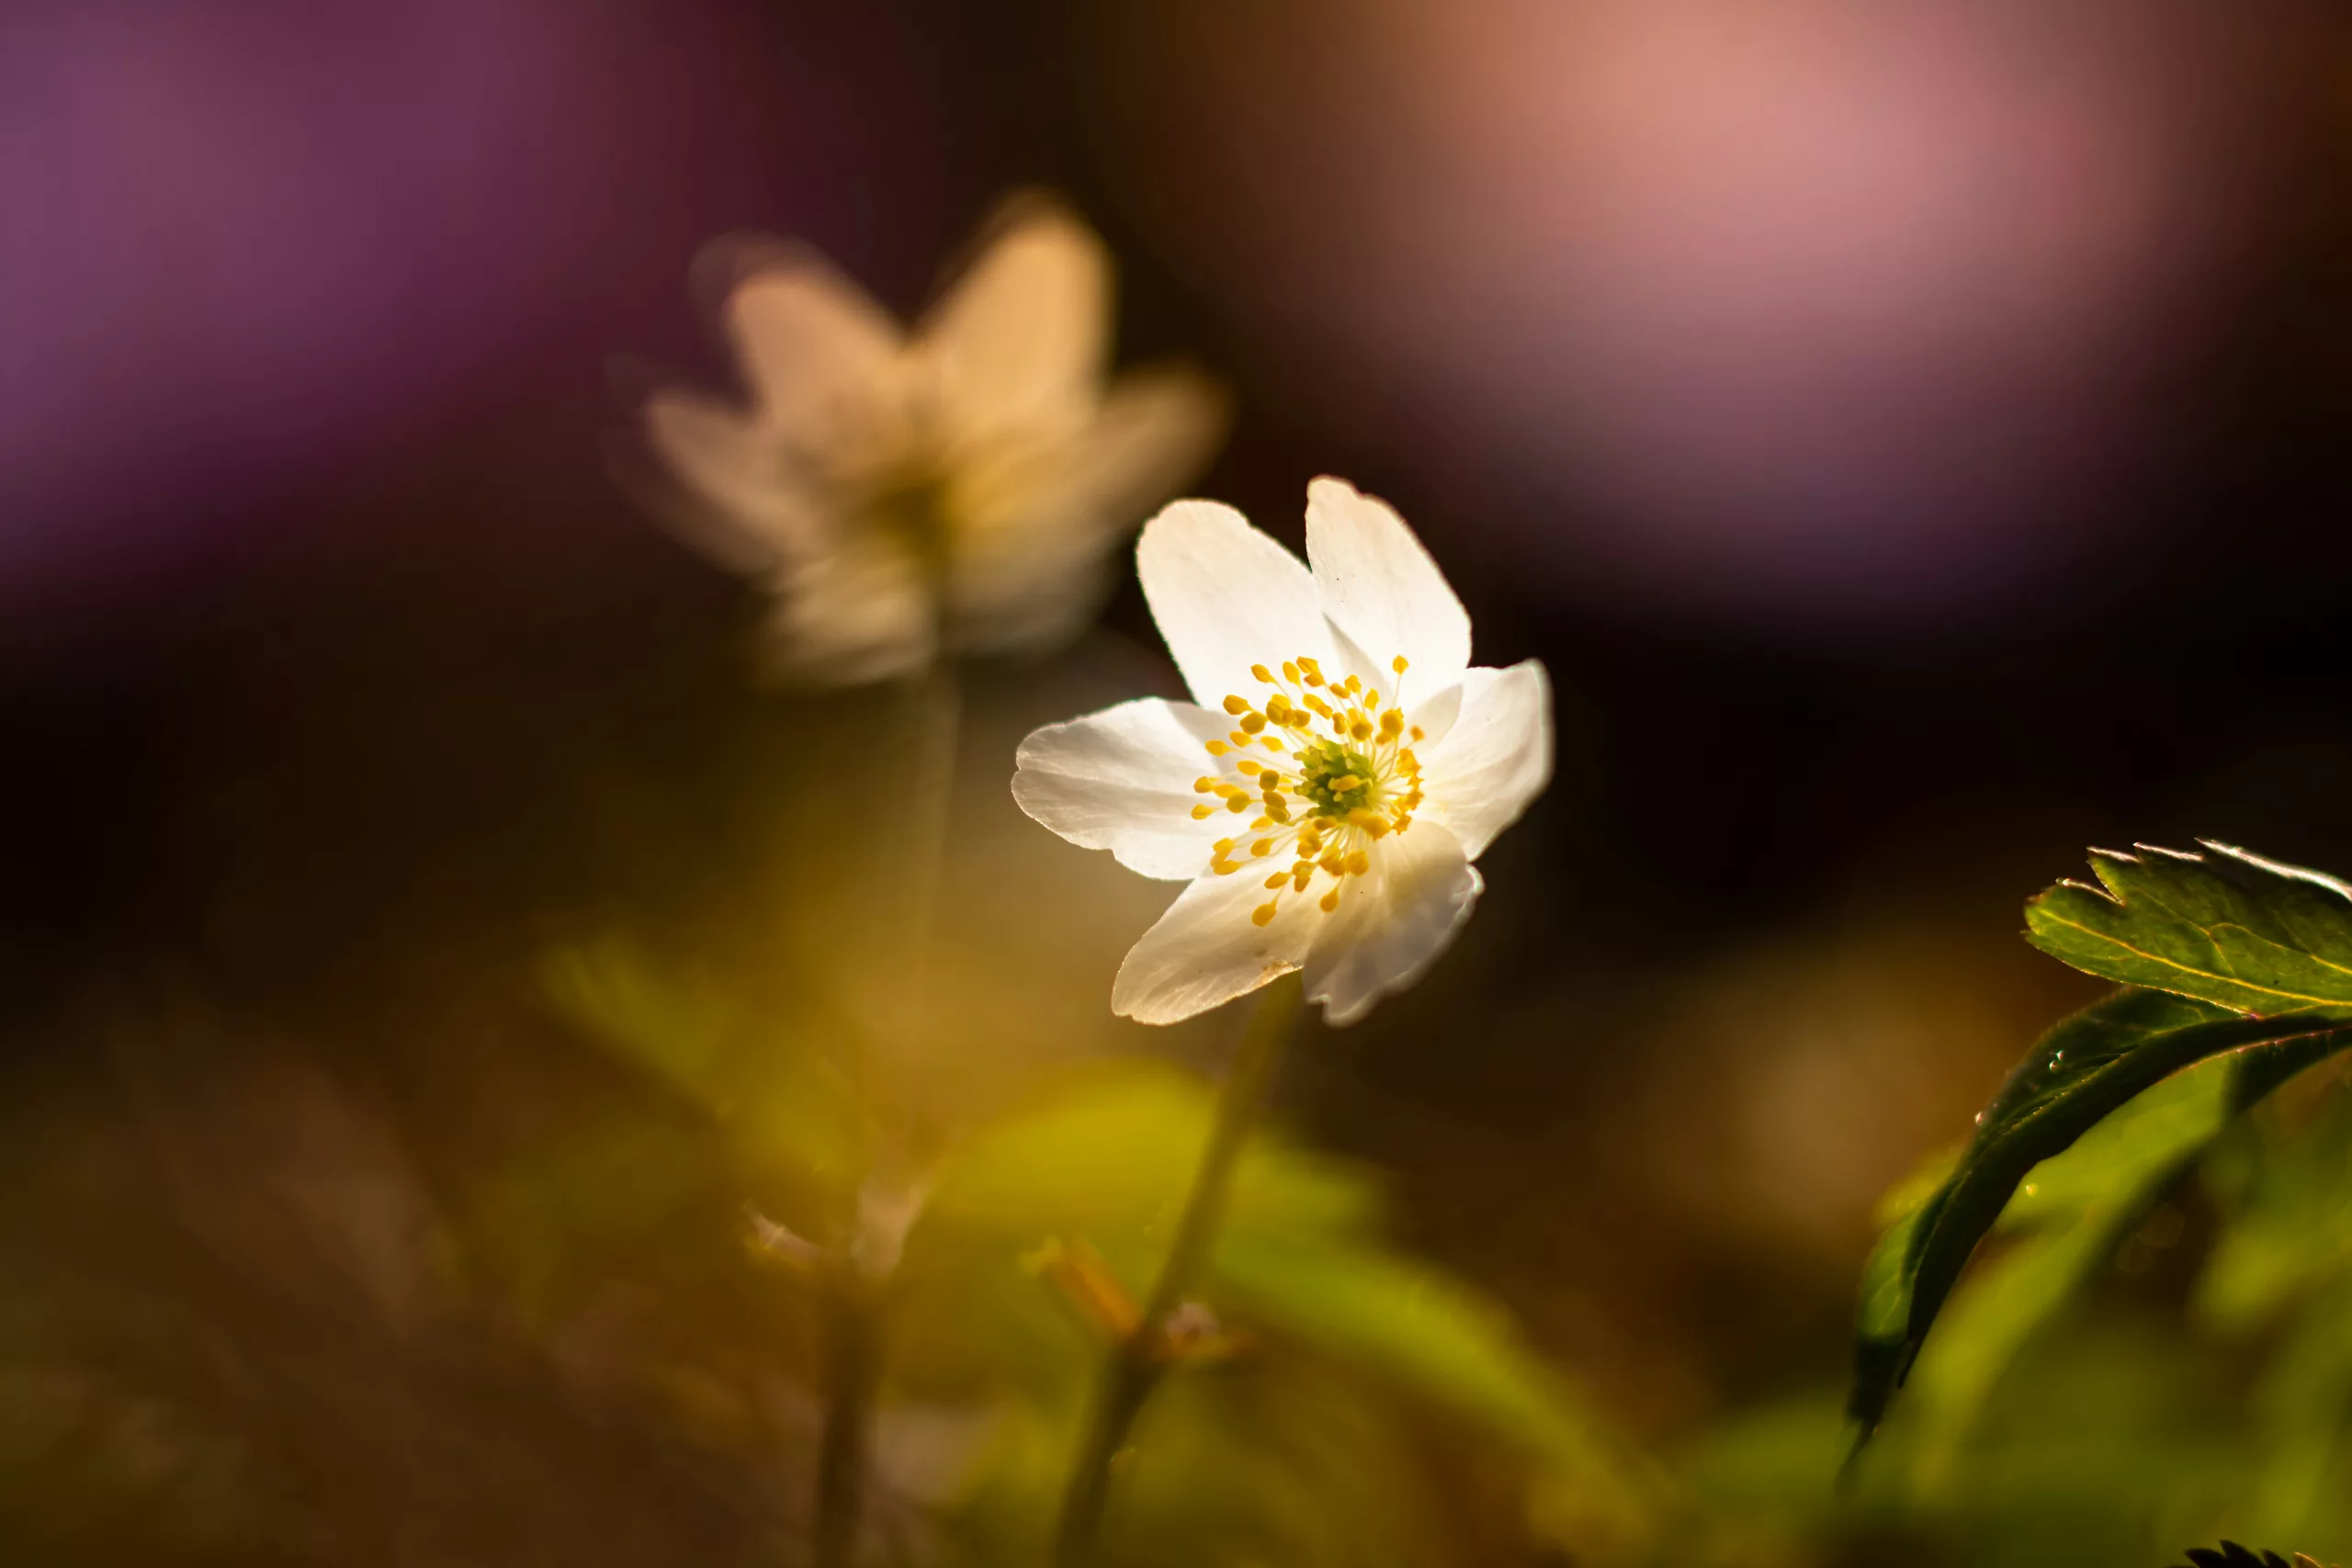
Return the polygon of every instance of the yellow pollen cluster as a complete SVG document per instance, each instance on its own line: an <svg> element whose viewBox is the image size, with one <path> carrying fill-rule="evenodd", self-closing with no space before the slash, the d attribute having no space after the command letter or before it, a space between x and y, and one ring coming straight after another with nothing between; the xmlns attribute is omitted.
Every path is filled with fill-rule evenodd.
<svg viewBox="0 0 2352 1568"><path fill-rule="evenodd" d="M1351 673L1339 682L1326 677L1316 660L1303 655L1274 669L1256 664L1250 672L1272 691L1260 704L1235 694L1222 703L1237 728L1204 747L1230 771L1196 779L1194 792L1212 798L1192 807L1193 818L1205 821L1221 809L1236 815L1255 811L1246 849L1240 836L1217 840L1210 869L1218 875L1238 874L1247 863L1289 854L1292 863L1265 877L1264 886L1274 896L1253 910L1252 919L1261 927L1274 919L1283 893L1306 894L1319 874L1332 881L1317 903L1326 914L1337 910L1346 878L1367 874L1374 842L1408 829L1422 798L1419 764L1411 748L1425 733L1408 723L1403 708ZM1398 656L1391 664L1401 683L1408 661ZM1276 760L1245 754L1260 748Z"/></svg>

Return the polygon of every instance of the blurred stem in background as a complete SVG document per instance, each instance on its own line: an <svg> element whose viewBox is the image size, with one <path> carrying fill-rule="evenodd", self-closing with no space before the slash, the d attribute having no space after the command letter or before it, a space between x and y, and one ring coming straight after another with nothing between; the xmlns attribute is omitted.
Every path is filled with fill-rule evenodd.
<svg viewBox="0 0 2352 1568"><path fill-rule="evenodd" d="M1104 1370L1087 1438L1077 1457L1066 1495L1054 1560L1058 1568L1088 1568L1108 1501L1113 1469L1146 1402L1173 1358L1167 1325L1205 1266L1238 1162L1294 1028L1304 988L1295 972L1274 981L1261 995L1219 1098L1208 1141L1170 1247L1135 1329L1115 1346Z"/></svg>
<svg viewBox="0 0 2352 1568"><path fill-rule="evenodd" d="M866 1461L876 1395L879 1384L882 1357L878 1292L851 1259L828 1273L821 1307L826 1342L826 1410L816 1479L814 1559L820 1568L845 1568L854 1561L865 1507Z"/></svg>
<svg viewBox="0 0 2352 1568"><path fill-rule="evenodd" d="M824 1422L818 1460L813 1540L816 1568L846 1568L855 1560L865 1511L871 1427L885 1361L883 1324L889 1276L896 1267L907 1230L919 1210L918 1129L870 1124L843 1187L835 1255L820 1287L827 1360ZM902 737L886 788L902 786L906 826L898 836L896 864L883 882L869 947L868 995L886 1001L894 1067L919 1066L929 1044L929 974L960 726L961 689L955 661L938 659L904 686ZM869 1040L853 1053L854 1104L876 1110L892 1098L877 1091L875 1054Z"/></svg>

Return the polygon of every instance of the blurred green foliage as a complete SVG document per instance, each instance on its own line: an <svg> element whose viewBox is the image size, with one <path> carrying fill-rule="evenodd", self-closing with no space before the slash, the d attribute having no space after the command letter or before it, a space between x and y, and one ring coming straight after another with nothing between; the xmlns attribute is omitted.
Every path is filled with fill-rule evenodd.
<svg viewBox="0 0 2352 1568"><path fill-rule="evenodd" d="M758 1037L713 976L670 971L639 946L609 938L551 954L542 969L550 999L590 1040L664 1087L709 1129L701 1163L794 1206L753 1252L785 1236L784 1283L858 1238L825 1233L805 1216L910 1213L901 1256L876 1290L888 1367L877 1426L882 1522L911 1520L979 1562L1033 1562L1041 1555L1107 1342L1102 1326L1037 1264L1041 1245L1081 1249L1129 1300L1140 1296L1166 1244L1209 1129L1212 1086L1176 1067L1136 1059L1070 1068L1012 1109L959 1132L928 1157L854 1144L874 1109L848 1098L842 1074L808 1044ZM1197 1303L1215 1324L1220 1353L1180 1369L1150 1408L1123 1472L1105 1548L1114 1562L1411 1563L1472 1560L1441 1518L1430 1472L1475 1453L1521 1480L1517 1533L1548 1535L1589 1556L1623 1559L1643 1542L1660 1483L1559 1372L1532 1353L1498 1307L1389 1240L1387 1206L1374 1174L1262 1134L1245 1152ZM510 1279L536 1291L550 1247L575 1262L627 1255L665 1206L711 1206L728 1189L649 1125L533 1159L525 1186L499 1190L490 1237ZM571 1181L608 1190L598 1160L627 1157L627 1136L643 1137L646 1181L621 1205L590 1204L605 1235L584 1235ZM517 1220L516 1190L535 1192L537 1213Z"/></svg>

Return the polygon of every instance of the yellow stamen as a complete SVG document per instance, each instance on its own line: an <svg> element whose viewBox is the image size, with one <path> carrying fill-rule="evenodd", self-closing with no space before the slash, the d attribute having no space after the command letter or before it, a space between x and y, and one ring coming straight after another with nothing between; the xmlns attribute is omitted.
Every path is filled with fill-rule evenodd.
<svg viewBox="0 0 2352 1568"><path fill-rule="evenodd" d="M1211 816L1215 808L1207 804L1200 804L1192 808L1192 816L1196 820L1204 820Z"/></svg>
<svg viewBox="0 0 2352 1568"><path fill-rule="evenodd" d="M1224 710L1229 715L1238 716L1252 711L1252 705L1244 698L1238 694L1229 694L1223 702Z"/></svg>
<svg viewBox="0 0 2352 1568"><path fill-rule="evenodd" d="M1400 655L1392 660L1392 670L1400 676L1404 674L1408 668L1408 662L1406 658Z"/></svg>
<svg viewBox="0 0 2352 1568"><path fill-rule="evenodd" d="M1277 904L1274 900L1268 903L1253 910L1252 916L1253 923L1261 928L1268 925L1275 917L1277 910Z"/></svg>
<svg viewBox="0 0 2352 1568"><path fill-rule="evenodd" d="M1205 743L1205 748L1210 754L1216 756L1224 755L1231 749L1226 741L1220 740L1211 740Z"/></svg>
<svg viewBox="0 0 2352 1568"><path fill-rule="evenodd" d="M1340 890L1335 887L1327 893L1319 902L1319 907L1325 913L1335 912L1340 903Z"/></svg>
<svg viewBox="0 0 2352 1568"><path fill-rule="evenodd" d="M1274 840L1269 838L1262 838L1254 841L1250 848L1252 856L1261 858L1270 855L1274 848Z"/></svg>

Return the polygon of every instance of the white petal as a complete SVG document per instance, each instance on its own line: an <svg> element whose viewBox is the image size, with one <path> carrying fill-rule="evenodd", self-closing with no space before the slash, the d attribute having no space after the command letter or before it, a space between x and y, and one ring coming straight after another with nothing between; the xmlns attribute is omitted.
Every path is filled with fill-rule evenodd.
<svg viewBox="0 0 2352 1568"><path fill-rule="evenodd" d="M1263 877L1248 865L1233 875L1204 877L1191 884L1127 955L1114 984L1113 1010L1148 1024L1173 1023L1209 1010L1301 966L1320 915L1310 897L1294 894L1275 895L1263 888ZM1277 915L1267 926L1255 925L1251 912L1270 900L1277 900Z"/></svg>
<svg viewBox="0 0 2352 1568"><path fill-rule="evenodd" d="M893 419L899 397L900 337L896 323L859 288L813 253L798 248L775 247L732 288L724 313L729 334L766 423L792 437L801 451L824 459L844 440L861 444L873 424Z"/></svg>
<svg viewBox="0 0 2352 1568"><path fill-rule="evenodd" d="M1126 867L1154 879L1188 880L1204 874L1216 840L1236 833L1234 815L1221 808L1206 820L1194 820L1193 809L1204 802L1222 804L1195 791L1193 783L1214 766L1203 745L1225 733L1230 721L1193 705L1142 698L1079 719L1039 728L1018 750L1012 793L1025 813L1070 841L1089 849L1107 849Z"/></svg>
<svg viewBox="0 0 2352 1568"><path fill-rule="evenodd" d="M1374 852L1374 869L1366 875L1347 880L1338 910L1324 918L1305 969L1306 996L1324 1004L1326 1021L1336 1028L1360 1020L1384 996L1404 989L1420 976L1450 942L1473 908L1484 885L1459 841L1442 824L1422 818L1403 833L1384 840Z"/></svg>
<svg viewBox="0 0 2352 1568"><path fill-rule="evenodd" d="M1330 640L1306 565L1229 507L1205 501L1173 502L1146 525L1136 548L1142 588L1170 651L1193 696L1205 706L1218 709L1227 694L1253 695L1264 690L1250 673L1251 664L1275 665L1301 655L1320 659L1329 656Z"/></svg>
<svg viewBox="0 0 2352 1568"><path fill-rule="evenodd" d="M1400 656L1408 660L1408 694L1436 691L1456 681L1470 660L1471 631L1468 616L1427 549L1392 508L1335 479L1321 478L1310 484L1306 532L1308 555L1325 613L1374 662L1384 687L1394 679L1391 660Z"/></svg>
<svg viewBox="0 0 2352 1568"><path fill-rule="evenodd" d="M1475 860L1540 795L1550 781L1553 757L1552 704L1547 674L1539 661L1528 660L1505 670L1472 669L1464 677L1459 717L1441 739L1418 750L1424 770L1424 791Z"/></svg>
<svg viewBox="0 0 2352 1568"><path fill-rule="evenodd" d="M951 438L968 439L1007 430L1076 427L1099 396L1109 326L1110 265L1102 243L1087 227L1058 208L1041 204L1011 222L938 305L918 333L916 349Z"/></svg>
<svg viewBox="0 0 2352 1568"><path fill-rule="evenodd" d="M786 477L787 456L754 417L715 400L681 389L668 389L653 393L644 407L647 435L652 449L690 493L695 505L683 509L676 521L691 543L730 569L746 573L773 569L782 561L814 551L827 530L825 515L806 490Z"/></svg>

